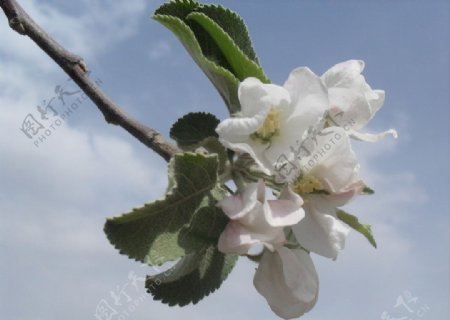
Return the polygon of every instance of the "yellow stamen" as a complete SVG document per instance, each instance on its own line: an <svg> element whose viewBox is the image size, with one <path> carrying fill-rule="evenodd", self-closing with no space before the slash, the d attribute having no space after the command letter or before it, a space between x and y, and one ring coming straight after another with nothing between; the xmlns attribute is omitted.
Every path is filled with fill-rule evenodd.
<svg viewBox="0 0 450 320"><path fill-rule="evenodd" d="M318 179L313 176L309 175L304 175L302 176L301 176L294 182L293 187L293 191L297 193L298 194L307 194L311 193L315 191L323 191L324 189L323 185L322 184Z"/></svg>
<svg viewBox="0 0 450 320"><path fill-rule="evenodd" d="M262 126L254 133L252 135L253 138L259 139L266 143L269 142L272 137L277 135L279 133L280 125L280 118L279 111L275 110L275 108L271 108L271 109L267 115L265 120Z"/></svg>

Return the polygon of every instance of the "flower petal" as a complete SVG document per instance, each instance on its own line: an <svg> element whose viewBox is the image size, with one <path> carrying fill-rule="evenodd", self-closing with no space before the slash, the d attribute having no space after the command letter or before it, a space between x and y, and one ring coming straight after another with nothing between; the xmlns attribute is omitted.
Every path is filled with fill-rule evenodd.
<svg viewBox="0 0 450 320"><path fill-rule="evenodd" d="M288 92L283 87L272 84L263 84L259 79L253 78L246 78L240 85L238 91L238 95L241 106L241 112L243 117L253 117L261 112L259 110L269 108L273 106L286 105L290 105L290 97Z"/></svg>
<svg viewBox="0 0 450 320"><path fill-rule="evenodd" d="M326 190L332 193L336 193L340 192L348 186L360 180L359 175L359 164L351 147L350 140L344 129L337 127L330 127L321 131L316 137L317 146L311 153L310 157L302 159L302 166L304 171L320 180L324 185Z"/></svg>
<svg viewBox="0 0 450 320"><path fill-rule="evenodd" d="M291 96L292 106L291 118L297 119L301 121L305 124L313 125L322 117L325 111L328 110L329 105L327 89L322 80L307 67L301 67L292 71L284 85L284 86ZM297 130L299 137L304 133ZM307 125L305 129L300 125L301 130L307 129Z"/></svg>
<svg viewBox="0 0 450 320"><path fill-rule="evenodd" d="M382 90L373 90L371 94L367 93L366 92L366 97L371 107L372 113L372 117L374 116L376 112L380 109L383 104L385 100L385 92Z"/></svg>
<svg viewBox="0 0 450 320"><path fill-rule="evenodd" d="M217 206L221 208L228 217L233 220L239 219L247 215L250 211L254 209L257 204L257 186L256 182L251 184L248 184L242 195L232 195L218 202Z"/></svg>
<svg viewBox="0 0 450 320"><path fill-rule="evenodd" d="M269 225L276 227L280 227L293 225L298 223L305 215L304 211L302 207L303 201L301 197L297 194L292 191L289 187L285 187L282 191L278 200L268 200L265 205L264 210L265 217Z"/></svg>
<svg viewBox="0 0 450 320"><path fill-rule="evenodd" d="M307 253L302 250L294 250L298 252L294 252L284 247L278 247L275 252L265 251L261 260L258 268L254 277L254 285L258 292L265 297L270 307L276 314L284 319L291 319L299 317L310 310L315 304L317 300L318 290L318 277L311 259Z"/></svg>
<svg viewBox="0 0 450 320"><path fill-rule="evenodd" d="M228 142L226 141L234 142L240 142L249 139L249 135L256 131L259 127L263 124L268 112L269 112L269 108L262 108L262 106L257 114L253 115L253 117L235 117L227 119L223 121L217 126L216 131L222 141Z"/></svg>
<svg viewBox="0 0 450 320"><path fill-rule="evenodd" d="M227 225L225 229L220 236L218 243L218 248L220 252L227 253L233 253L243 254L247 253L251 246L255 244L259 243L259 241L251 237L251 233L246 230L239 222L235 221L230 221Z"/></svg>
<svg viewBox="0 0 450 320"><path fill-rule="evenodd" d="M328 88L334 87L347 88L358 86L365 82L365 81L361 74L365 66L364 61L360 60L349 60L337 64L332 67L323 74L321 78L324 82Z"/></svg>
<svg viewBox="0 0 450 320"><path fill-rule="evenodd" d="M285 243L285 237L282 228L274 228L267 225L266 229L257 226L245 225L235 220L229 222L220 236L218 243L218 248L221 252L228 253L234 252L240 254L246 254L253 245L262 244L270 250L273 251L275 245L279 245Z"/></svg>
<svg viewBox="0 0 450 320"><path fill-rule="evenodd" d="M330 204L331 204L335 207L340 207L346 204L353 198L358 195L362 193L363 190L366 185L365 184L362 180L360 180L356 182L347 187L339 193L332 194L324 196Z"/></svg>
<svg viewBox="0 0 450 320"><path fill-rule="evenodd" d="M345 240L350 230L346 225L337 219L336 214L336 209L332 204L328 203L325 197L321 196L310 196L304 207L306 213L305 218L296 225L292 227L296 238L300 244L306 249L328 258L336 259L339 251L343 249L345 245Z"/></svg>
<svg viewBox="0 0 450 320"><path fill-rule="evenodd" d="M329 88L330 111L330 115L332 118L334 123L341 127L343 127L347 130L351 129L358 130L366 125L372 117L371 107L364 93L346 88Z"/></svg>
<svg viewBox="0 0 450 320"><path fill-rule="evenodd" d="M386 136L391 135L396 139L398 138L398 134L396 130L394 129L390 129L388 130L377 134L363 133L354 131L350 131L349 134L351 137L357 140L369 142L377 142L385 138Z"/></svg>

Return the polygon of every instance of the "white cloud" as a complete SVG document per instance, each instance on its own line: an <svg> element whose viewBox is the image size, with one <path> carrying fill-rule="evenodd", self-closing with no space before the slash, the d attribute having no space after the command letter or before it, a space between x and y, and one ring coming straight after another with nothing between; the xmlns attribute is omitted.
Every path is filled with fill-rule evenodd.
<svg viewBox="0 0 450 320"><path fill-rule="evenodd" d="M149 52L149 56L151 61L158 61L171 55L172 53L172 48L168 42L166 41L160 41L152 45Z"/></svg>
<svg viewBox="0 0 450 320"><path fill-rule="evenodd" d="M78 12L64 12L50 4L34 0L25 0L20 3L34 20L39 24L54 38L70 51L85 58L88 62L94 60L119 43L137 32L138 22L141 16L146 14L145 10L147 2L143 0L139 0L128 2L121 2L81 1L77 2ZM6 19L3 14L0 20L1 26L0 31L0 37L5 45L0 46L0 53L15 60L21 60L28 64L35 65L47 72L55 69L54 64L30 39L19 35L8 27Z"/></svg>

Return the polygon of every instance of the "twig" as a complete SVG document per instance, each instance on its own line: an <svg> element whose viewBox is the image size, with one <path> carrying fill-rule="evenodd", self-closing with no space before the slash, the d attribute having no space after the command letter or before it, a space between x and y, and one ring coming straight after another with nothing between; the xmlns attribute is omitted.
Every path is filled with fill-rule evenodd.
<svg viewBox="0 0 450 320"><path fill-rule="evenodd" d="M3 10L8 20L10 27L18 33L29 37L69 75L74 81L95 104L103 114L107 123L121 126L141 142L157 153L167 161L176 153L181 151L177 147L167 142L158 132L151 128L144 125L131 117L119 108L100 88L87 74L87 66L82 58L68 51L47 34L25 11L15 0L0 0L0 6Z"/></svg>

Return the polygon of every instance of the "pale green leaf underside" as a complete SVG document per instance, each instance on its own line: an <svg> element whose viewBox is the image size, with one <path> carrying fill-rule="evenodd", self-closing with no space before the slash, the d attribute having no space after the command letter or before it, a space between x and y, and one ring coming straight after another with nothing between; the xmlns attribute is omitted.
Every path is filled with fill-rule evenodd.
<svg viewBox="0 0 450 320"><path fill-rule="evenodd" d="M370 242L372 246L376 248L377 246L376 242L373 236L370 225L362 224L359 221L357 217L346 212L342 210L337 210L337 217L342 221L364 236Z"/></svg>

